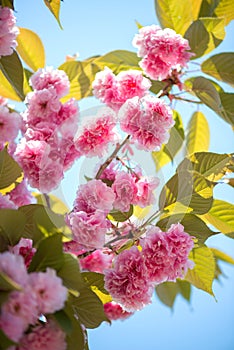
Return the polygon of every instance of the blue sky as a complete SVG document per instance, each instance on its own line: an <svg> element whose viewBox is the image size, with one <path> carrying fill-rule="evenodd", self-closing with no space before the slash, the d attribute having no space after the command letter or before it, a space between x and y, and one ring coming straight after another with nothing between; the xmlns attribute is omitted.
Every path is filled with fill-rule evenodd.
<svg viewBox="0 0 234 350"><path fill-rule="evenodd" d="M99 328L89 332L90 350L133 350L147 349L174 350L232 350L234 346L234 334L233 330L234 318L234 305L233 301L234 289L234 267L222 264L223 269L228 278L222 278L222 285L214 282L214 292L218 301L202 291L193 289L192 301L190 305L178 297L173 312L158 301L155 296L152 304L124 322L113 322L112 326L104 324ZM62 32L56 22L45 6L42 0L15 0L16 13L19 26L28 28L38 33L44 43L47 59L47 64L56 67L63 63L67 54L79 53L81 59L97 54L102 54L117 49L135 50L131 45L132 39L137 30L135 20L139 21L143 25L149 25L157 22L153 0L136 1L130 0L109 1L105 0L88 0L84 1L66 0L61 4L61 21L64 28ZM204 111L210 124L211 136L210 150L218 153L234 151L233 133L230 126L205 107ZM71 205L77 188L81 163L78 162L67 175L62 186L62 193L67 203ZM234 241L225 237L221 236L208 241L208 245L218 247L234 257ZM224 51L234 51L233 36L234 25L232 22L227 28L226 39L215 52ZM227 186L219 186L215 191L216 197L231 201L233 201L234 190ZM179 109L186 125L195 108L187 104L181 104ZM79 103L81 112L98 104L95 100L89 98ZM223 88L227 91L229 87L225 84ZM166 170L164 176L168 176Z"/></svg>

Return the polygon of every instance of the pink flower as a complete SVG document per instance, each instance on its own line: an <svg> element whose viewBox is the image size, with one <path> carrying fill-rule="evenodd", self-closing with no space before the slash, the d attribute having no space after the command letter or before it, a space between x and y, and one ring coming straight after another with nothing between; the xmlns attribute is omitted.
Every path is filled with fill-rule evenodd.
<svg viewBox="0 0 234 350"><path fill-rule="evenodd" d="M109 302L105 304L104 305L104 311L106 315L109 320L123 320L129 317L134 314L132 312L128 312L124 310L120 304L113 302Z"/></svg>
<svg viewBox="0 0 234 350"><path fill-rule="evenodd" d="M113 160L109 165L107 168L105 168L100 177L100 179L105 179L110 181L114 181L117 173L118 164L120 164L117 161ZM97 172L98 170L99 166L96 170Z"/></svg>
<svg viewBox="0 0 234 350"><path fill-rule="evenodd" d="M143 208L154 203L155 198L153 194L153 190L159 185L159 179L155 177L153 178L147 177L143 177L138 181L136 182L137 192L136 196L134 200L134 204L138 205Z"/></svg>
<svg viewBox="0 0 234 350"><path fill-rule="evenodd" d="M101 72L97 73L95 79L93 83L93 92L94 96L98 98L108 106L117 111L123 104L126 100L135 96L142 97L146 94L151 86L151 82L147 78L143 77L141 71L135 70L131 70L120 72L116 77L109 68L105 67L105 69Z"/></svg>
<svg viewBox="0 0 234 350"><path fill-rule="evenodd" d="M17 245L14 246L9 249L13 254L21 255L24 259L24 262L27 268L28 268L34 255L37 249L33 248L33 242L31 239L21 238Z"/></svg>
<svg viewBox="0 0 234 350"><path fill-rule="evenodd" d="M32 127L28 127L25 132L24 136L27 141L31 140L38 141L44 141L52 145L58 143L58 137L56 131L57 125L54 123L50 121L49 122L45 121L41 121Z"/></svg>
<svg viewBox="0 0 234 350"><path fill-rule="evenodd" d="M8 338L16 342L18 342L22 336L24 332L26 327L24 322L22 318L17 316L15 316L10 313L6 313L4 314L2 313L0 317L0 329L6 334Z"/></svg>
<svg viewBox="0 0 234 350"><path fill-rule="evenodd" d="M36 199L35 198L28 189L27 186L26 180L24 180L16 186L9 194L9 197L12 202L18 207L31 204L35 204L36 203Z"/></svg>
<svg viewBox="0 0 234 350"><path fill-rule="evenodd" d="M23 291L19 291L21 292L15 291L11 292L6 302L2 306L1 310L0 323L3 330L9 337L11 339L16 340L12 337L17 337L17 342L22 334L22 330L24 331L28 328L29 324L33 324L36 322L39 315L37 309L37 301L35 296L32 290L28 287ZM15 330L10 329L14 327L15 322L18 329L18 336L15 334ZM12 323L12 327L10 328L7 321L9 321L10 319Z"/></svg>
<svg viewBox="0 0 234 350"><path fill-rule="evenodd" d="M153 282L158 284L168 280L168 274L170 269L171 263L171 248L166 237L165 233L161 231L158 227L149 227L146 233L146 238L143 239L142 244L143 246L142 253L144 257L144 262L147 269L147 273L149 280Z"/></svg>
<svg viewBox="0 0 234 350"><path fill-rule="evenodd" d="M40 191L44 193L48 193L57 188L59 185L64 176L63 169L63 164L61 164L58 159L58 161L53 161L52 159L48 158L47 160L42 166L40 170L38 175L39 175L37 186L36 186Z"/></svg>
<svg viewBox="0 0 234 350"><path fill-rule="evenodd" d="M145 305L150 303L153 290L152 284L148 282L147 275L147 271L144 263L143 258L136 246L133 247L120 253L115 259L114 264L114 268L105 271L105 286L106 290L110 293L114 300L119 303L128 311L135 311L143 308Z"/></svg>
<svg viewBox="0 0 234 350"><path fill-rule="evenodd" d="M106 269L111 268L113 258L113 254L107 253L103 253L103 251L99 250L95 250L95 251L84 258L83 258L79 260L81 268L84 270L87 270L99 273L104 273L102 272Z"/></svg>
<svg viewBox="0 0 234 350"><path fill-rule="evenodd" d="M17 207L13 201L11 201L9 195L5 195L3 196L0 192L0 209L4 208L11 209L17 209Z"/></svg>
<svg viewBox="0 0 234 350"><path fill-rule="evenodd" d="M15 26L16 20L12 10L9 8L0 6L0 57L3 56L7 56L12 54L17 45L16 38L19 33L19 29Z"/></svg>
<svg viewBox="0 0 234 350"><path fill-rule="evenodd" d="M0 272L2 272L12 279L13 281L17 283L21 286L25 286L27 284L28 280L28 276L26 268L23 257L19 255L14 255L13 253L7 252L2 252L4 253L0 253Z"/></svg>
<svg viewBox="0 0 234 350"><path fill-rule="evenodd" d="M194 267L194 263L188 259L188 255L194 246L194 242L192 237L184 231L184 227L180 224L173 224L168 231L166 237L171 250L171 267L168 276L168 280L174 281L178 278L184 278L185 275L188 269L192 269Z"/></svg>
<svg viewBox="0 0 234 350"><path fill-rule="evenodd" d="M67 348L66 339L65 341L66 335L61 329L53 320L49 319L45 324L40 324L36 326L28 333L24 335L20 342L19 350L66 350Z"/></svg>
<svg viewBox="0 0 234 350"><path fill-rule="evenodd" d="M108 144L112 143L116 143L117 139L117 134L114 128L116 125L116 119L115 114L110 108L105 108L100 111L96 117L86 118L85 122L79 130L75 140L75 145L78 150L83 155L90 157L96 156L100 157L104 155L108 150Z"/></svg>
<svg viewBox="0 0 234 350"><path fill-rule="evenodd" d="M15 112L10 113L9 109L7 107L3 106L0 105L0 142L14 141L15 137L16 138L21 127L22 120L19 114Z"/></svg>
<svg viewBox="0 0 234 350"><path fill-rule="evenodd" d="M127 212L130 208L130 203L131 205L134 201L135 197L137 193L137 188L133 177L129 174L122 171L117 174L114 182L112 186L112 188L116 194L116 198L114 204L114 208L123 212Z"/></svg>
<svg viewBox="0 0 234 350"><path fill-rule="evenodd" d="M92 179L94 180L89 181L85 184L79 186L74 204L74 211L84 211L87 213L94 213L98 209L107 215L113 207L113 203L115 199L115 195L113 190L100 180Z"/></svg>
<svg viewBox="0 0 234 350"><path fill-rule="evenodd" d="M166 105L164 101L153 96L148 95L140 99L136 97L128 100L121 108L119 113L121 129L131 135L133 140L134 140L139 148L148 151L159 150L163 143L167 142L169 138L169 130L174 124L174 122L171 109Z"/></svg>
<svg viewBox="0 0 234 350"><path fill-rule="evenodd" d="M71 228L73 235L73 239L79 243L84 248L91 248L89 249L98 248L96 249L102 248L105 242L105 235L109 226L109 222L106 218L105 214L101 211L97 210L96 212L89 214L83 211L75 212L71 212L67 217L67 223Z"/></svg>
<svg viewBox="0 0 234 350"><path fill-rule="evenodd" d="M161 80L166 79L168 75L170 75L172 69L180 70L181 68L185 67L193 53L189 52L190 48L188 41L178 34L173 30L168 28L162 30L159 26L153 25L141 28L133 40L133 46L138 47L138 56L143 58L140 65L146 74L151 78L157 80Z"/></svg>
<svg viewBox="0 0 234 350"><path fill-rule="evenodd" d="M58 98L56 91L53 87L48 88L50 89L45 89L32 92L28 93L26 98L26 102L28 105L28 109L24 112L23 117L28 126L35 126L39 123L43 121L56 121L57 114L61 107L61 103Z"/></svg>
<svg viewBox="0 0 234 350"><path fill-rule="evenodd" d="M57 96L60 97L64 96L69 92L70 84L67 74L62 70L57 69L53 69L53 67L47 67L45 68L41 68L31 76L30 81L32 87L36 90L40 90L47 89L51 87L53 87L56 91Z"/></svg>
<svg viewBox="0 0 234 350"><path fill-rule="evenodd" d="M46 272L36 272L29 274L29 283L36 296L37 301L37 305L39 314L46 314L53 313L63 308L67 297L67 289L63 286L61 278L58 277L53 269L47 267Z"/></svg>

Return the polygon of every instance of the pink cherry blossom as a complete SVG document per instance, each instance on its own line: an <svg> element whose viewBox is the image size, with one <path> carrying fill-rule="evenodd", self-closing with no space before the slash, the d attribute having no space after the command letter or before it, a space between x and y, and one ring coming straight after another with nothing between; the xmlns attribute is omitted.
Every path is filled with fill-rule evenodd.
<svg viewBox="0 0 234 350"><path fill-rule="evenodd" d="M79 108L77 102L74 98L69 99L66 103L62 104L60 109L58 113L56 123L59 125L66 121L73 121L73 119L76 123L78 122L79 112ZM74 122L73 123L74 125Z"/></svg>
<svg viewBox="0 0 234 350"><path fill-rule="evenodd" d="M31 76L30 80L31 86L32 86L34 90L40 90L47 89L51 87L53 87L56 91L57 96L60 97L64 96L69 92L70 84L69 80L67 75L63 70L55 69L52 67L48 67L44 68L41 68Z"/></svg>
<svg viewBox="0 0 234 350"><path fill-rule="evenodd" d="M53 313L63 308L67 297L67 289L63 286L61 278L58 277L53 269L47 267L46 272L36 272L29 274L29 283L36 296L37 301L37 305L39 314L46 314Z"/></svg>
<svg viewBox="0 0 234 350"><path fill-rule="evenodd" d="M117 173L117 169L119 164L116 160L113 160L102 172L100 176L100 179L106 179L104 180L114 181ZM97 172L100 166L100 163L96 170L96 172Z"/></svg>
<svg viewBox="0 0 234 350"><path fill-rule="evenodd" d="M142 309L145 305L150 303L153 290L152 284L148 282L147 275L147 271L141 254L137 247L133 245L133 247L120 253L114 260L114 268L105 270L105 286L106 290L110 293L113 298L113 300L119 303L128 311L134 311Z"/></svg>
<svg viewBox="0 0 234 350"><path fill-rule="evenodd" d="M12 201L11 200L9 196L10 195L2 195L0 192L0 209L4 209L2 208L9 209L17 209L17 208L16 204Z"/></svg>
<svg viewBox="0 0 234 350"><path fill-rule="evenodd" d="M172 115L172 110L165 103L165 102L154 96L148 95L140 99L136 97L128 100L121 108L119 113L121 129L129 134L130 134L138 147L147 151L159 150L163 143L167 143L169 138L169 130L175 124Z"/></svg>
<svg viewBox="0 0 234 350"><path fill-rule="evenodd" d="M118 140L118 136L115 130L116 122L116 118L115 114L112 110L108 108L104 108L94 117L86 118L83 124L79 130L77 135L75 139L75 145L78 150L83 155L90 157L96 156L100 157L104 155L108 150L108 144L114 144Z"/></svg>
<svg viewBox="0 0 234 350"><path fill-rule="evenodd" d="M93 272L102 273L106 269L111 268L113 258L113 254L109 252L110 253L105 253L101 250L96 250L87 256L79 260L81 268L84 270L93 271Z"/></svg>
<svg viewBox="0 0 234 350"><path fill-rule="evenodd" d="M53 161L53 159L48 158L46 162L43 163L38 175L39 175L38 182L36 187L42 192L44 193L48 193L57 188L59 185L64 176L63 169L63 164L62 164L58 161Z"/></svg>
<svg viewBox="0 0 234 350"><path fill-rule="evenodd" d="M15 112L10 112L8 108L0 105L0 142L14 141L15 137L16 138L21 127L22 120L19 114Z"/></svg>
<svg viewBox="0 0 234 350"><path fill-rule="evenodd" d="M72 231L73 235L73 239L79 243L84 248L88 248L92 249L95 248L99 249L102 248L105 242L105 235L109 227L110 223L106 218L106 215L101 211L98 210L93 213L89 214L83 211L75 212L71 212L67 217L67 223L70 227Z"/></svg>
<svg viewBox="0 0 234 350"><path fill-rule="evenodd" d="M0 272L2 272L12 279L13 281L17 283L21 286L25 286L27 284L28 280L28 276L25 264L24 265L24 260L22 256L13 254L13 253L6 251L7 252L0 253Z"/></svg>
<svg viewBox="0 0 234 350"><path fill-rule="evenodd" d="M38 141L44 141L48 143L53 145L58 143L58 137L56 131L57 126L54 122L48 121L41 121L36 124L36 125L32 127L28 127L25 132L24 136L27 141L31 140Z"/></svg>
<svg viewBox="0 0 234 350"><path fill-rule="evenodd" d="M138 56L143 58L140 65L146 74L151 78L157 80L162 80L167 78L170 74L172 69L176 69L178 70L186 66L186 65L193 53L189 52L190 48L188 41L178 34L173 30L168 28L162 30L159 26L153 25L144 27L139 30L139 34L136 35L133 40L133 44L138 50Z"/></svg>
<svg viewBox="0 0 234 350"><path fill-rule="evenodd" d="M113 189L109 187L104 183L100 180L92 179L94 180L89 181L85 184L79 186L74 204L74 211L84 211L88 213L93 213L98 209L107 215L113 207L113 203L115 199L115 195Z"/></svg>
<svg viewBox="0 0 234 350"><path fill-rule="evenodd" d="M117 94L115 80L115 76L112 71L112 70L107 67L105 67L103 71L97 73L95 77L95 79L92 84L93 89L93 93L96 98L108 105L112 104L112 100L114 99L114 95Z"/></svg>
<svg viewBox="0 0 234 350"><path fill-rule="evenodd" d="M135 197L137 193L137 188L134 180L132 176L124 171L120 171L116 176L115 180L112 186L113 189L115 193L116 197L114 204L114 208L123 212L127 212L130 208L130 203L131 205L134 201Z"/></svg>
<svg viewBox="0 0 234 350"><path fill-rule="evenodd" d="M106 315L109 320L123 320L129 317L134 314L132 312L128 312L124 310L120 304L113 302L109 302L105 304L104 305L104 311Z"/></svg>
<svg viewBox="0 0 234 350"><path fill-rule="evenodd" d="M7 313L3 314L3 312L0 316L0 330L1 330L5 333L7 337L13 341L18 342L23 335L24 331L26 330L26 326L22 318L11 314L12 313Z"/></svg>
<svg viewBox="0 0 234 350"><path fill-rule="evenodd" d="M24 258L24 262L27 268L28 268L34 255L37 249L33 248L33 242L31 239L21 238L19 242L14 246L9 248L10 251L15 254L20 255Z"/></svg>
<svg viewBox="0 0 234 350"><path fill-rule="evenodd" d="M67 349L66 339L65 341L66 335L61 329L53 320L49 319L45 324L40 324L36 326L28 333L24 335L20 342L20 346L19 346L18 350L65 350Z"/></svg>
<svg viewBox="0 0 234 350"><path fill-rule="evenodd" d="M154 189L159 185L159 179L155 177L143 177L138 181L136 182L137 192L137 193L134 200L134 204L138 205L143 208L150 205L154 203L155 199L155 198L153 194Z"/></svg>
<svg viewBox="0 0 234 350"><path fill-rule="evenodd" d="M17 45L16 38L19 33L19 29L15 26L16 20L16 19L13 12L10 8L0 6L0 57L3 56L7 56L12 54Z"/></svg>
<svg viewBox="0 0 234 350"><path fill-rule="evenodd" d="M36 203L36 199L35 198L28 189L26 180L24 180L16 186L9 194L9 197L12 202L18 207L31 204L35 204Z"/></svg>

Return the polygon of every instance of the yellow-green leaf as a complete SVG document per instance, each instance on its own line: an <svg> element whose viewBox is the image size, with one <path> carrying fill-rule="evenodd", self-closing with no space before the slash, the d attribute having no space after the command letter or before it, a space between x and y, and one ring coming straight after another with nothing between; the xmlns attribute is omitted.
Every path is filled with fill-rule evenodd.
<svg viewBox="0 0 234 350"><path fill-rule="evenodd" d="M212 251L215 258L219 260L221 260L230 264L234 265L234 258L233 258L227 254L215 248L211 248Z"/></svg>
<svg viewBox="0 0 234 350"><path fill-rule="evenodd" d="M187 30L184 36L189 42L191 50L196 55L191 58L195 59L204 55L210 52L216 48L223 40L225 36L225 23L224 18L199 18L198 20L194 21L191 25Z"/></svg>
<svg viewBox="0 0 234 350"><path fill-rule="evenodd" d="M227 25L233 18L234 20L234 11L233 0L203 0L202 3L199 15L199 17L203 17L207 16L212 17L223 17L225 20L225 25Z"/></svg>
<svg viewBox="0 0 234 350"><path fill-rule="evenodd" d="M163 28L169 28L173 29L178 33L183 35L193 20L197 18L198 8L193 5L194 1L192 0L183 0L179 1L175 0L155 0L155 6L157 17L160 23ZM200 2L198 1L198 7Z"/></svg>
<svg viewBox="0 0 234 350"><path fill-rule="evenodd" d="M44 0L45 5L47 6L56 19L61 29L62 29L62 27L60 21L59 14L60 16L60 8L61 0Z"/></svg>
<svg viewBox="0 0 234 350"><path fill-rule="evenodd" d="M202 216L205 220L215 227L221 232L225 234L233 234L234 232L234 205L228 202L221 200L215 199L209 212Z"/></svg>
<svg viewBox="0 0 234 350"><path fill-rule="evenodd" d="M20 102L21 100L21 99L16 92L12 86L2 72L0 70L0 95L3 97L7 98L11 100Z"/></svg>
<svg viewBox="0 0 234 350"><path fill-rule="evenodd" d="M58 214L62 214L63 215L69 212L70 211L66 204L60 199L56 196L52 194L49 194L48 197L49 204L52 211ZM38 193L34 193L35 198L37 199L37 203L42 205L47 206L48 204L47 200L44 195L42 195Z"/></svg>
<svg viewBox="0 0 234 350"><path fill-rule="evenodd" d="M4 148L0 153L0 191L3 195L4 194L6 193L5 189L9 190L9 186L15 185L10 189L12 190L17 184L23 180L22 171L21 167L18 164L8 153L6 148Z"/></svg>
<svg viewBox="0 0 234 350"><path fill-rule="evenodd" d="M28 66L34 71L38 70L39 68L43 68L45 65L45 54L44 47L41 40L38 35L34 32L28 29L24 28L19 28L20 32L17 38L17 44L18 42L17 51L21 57Z"/></svg>
<svg viewBox="0 0 234 350"><path fill-rule="evenodd" d="M186 141L187 150L188 154L191 154L197 152L204 151L208 151L209 147L210 136L209 125L204 114L201 112L194 112L189 122L188 126L188 130Z"/></svg>
<svg viewBox="0 0 234 350"><path fill-rule="evenodd" d="M207 59L207 60L202 63L201 67L203 72L217 79L218 80L228 83L233 86L234 86L234 71L233 67L234 57L234 53L232 52L227 52L223 53L217 54Z"/></svg>
<svg viewBox="0 0 234 350"><path fill-rule="evenodd" d="M209 294L214 295L212 288L213 281L215 277L215 272L216 268L215 261L212 250L205 246L201 246L203 247L194 248L190 254L190 258L195 264L194 268L188 271L184 279L189 282L199 289L203 290Z"/></svg>

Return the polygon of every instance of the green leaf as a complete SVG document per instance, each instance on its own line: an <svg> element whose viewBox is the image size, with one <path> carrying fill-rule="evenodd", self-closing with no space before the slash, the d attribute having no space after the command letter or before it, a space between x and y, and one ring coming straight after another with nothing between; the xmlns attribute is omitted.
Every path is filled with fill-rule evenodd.
<svg viewBox="0 0 234 350"><path fill-rule="evenodd" d="M133 215L133 205L131 205L129 211L127 212L121 212L116 210L112 210L108 215L108 218L109 216L110 220L113 220L119 222L124 222Z"/></svg>
<svg viewBox="0 0 234 350"><path fill-rule="evenodd" d="M60 234L55 234L53 235L48 237L41 240L39 244L36 252L32 260L28 270L29 272L44 271L45 271L47 267L54 269L57 271L59 271L63 265L64 260L62 240L62 235Z"/></svg>
<svg viewBox="0 0 234 350"><path fill-rule="evenodd" d="M0 328L0 350L6 350L12 346L16 345L15 344L15 342L14 342L7 337Z"/></svg>
<svg viewBox="0 0 234 350"><path fill-rule="evenodd" d="M207 180L201 175L194 172L182 171L175 174L164 186L160 194L159 201L159 206L161 210L168 211L172 213L176 213L181 212L185 213L187 212L191 212L195 214L202 214L208 212L211 207L213 200L212 194L213 190L213 184Z"/></svg>
<svg viewBox="0 0 234 350"><path fill-rule="evenodd" d="M34 204L29 204L31 205L26 205L19 208L18 210L24 214L26 218L26 224L25 224L23 237L27 238L32 239L34 243L36 243L41 240L44 236L42 232L38 229L37 224L34 219L34 215L36 210L38 210L39 206Z"/></svg>
<svg viewBox="0 0 234 350"><path fill-rule="evenodd" d="M78 319L75 317L73 309L72 300L70 297L68 302L67 302L64 310L70 319L72 323L72 332L67 334L66 341L67 345L66 350L75 350L73 349L80 350L84 350L85 342L84 336L84 332Z"/></svg>
<svg viewBox="0 0 234 350"><path fill-rule="evenodd" d="M58 214L64 215L70 211L66 204L59 198L56 196L52 194L50 194L49 193L48 198L50 205L50 209L54 212ZM37 203L46 206L48 204L46 200L45 195L42 195L38 193L35 193L34 195L37 200Z"/></svg>
<svg viewBox="0 0 234 350"><path fill-rule="evenodd" d="M202 216L206 221L215 227L223 233L228 235L234 233L234 205L225 201L216 199L214 199L212 207L209 212Z"/></svg>
<svg viewBox="0 0 234 350"><path fill-rule="evenodd" d="M65 311L66 310L59 310L53 314L53 316L63 331L67 334L71 334L72 330L72 322L71 320Z"/></svg>
<svg viewBox="0 0 234 350"><path fill-rule="evenodd" d="M175 125L173 127L170 132L170 136L169 140L167 144L162 146L161 150L157 152L152 152L152 156L156 166L157 171L169 162L172 161L181 148L184 140L184 134L183 123L180 114L176 111L174 109L173 113L173 117L175 121Z"/></svg>
<svg viewBox="0 0 234 350"><path fill-rule="evenodd" d="M60 269L58 270L57 275L63 280L63 284L69 289L78 291L84 287L85 285L80 271L78 259L70 254L66 254L64 253L63 263Z"/></svg>
<svg viewBox="0 0 234 350"><path fill-rule="evenodd" d="M30 91L31 93L32 89L29 83L29 79L30 79L33 73L34 72L29 71L29 70L24 68L24 94L27 95Z"/></svg>
<svg viewBox="0 0 234 350"><path fill-rule="evenodd" d="M90 329L96 328L104 321L108 321L108 320L104 312L103 305L101 301L93 291L92 291L88 288L83 288L80 292L80 293L79 297L75 298L77 297L72 296L72 302L73 308L79 319L82 324L87 328L92 328Z"/></svg>
<svg viewBox="0 0 234 350"><path fill-rule="evenodd" d="M28 29L24 28L18 28L20 29L20 33L17 38L17 44L18 42L17 51L26 64L34 71L37 71L39 68L43 68L45 65L45 54L44 47L41 40L38 35L34 32Z"/></svg>
<svg viewBox="0 0 234 350"><path fill-rule="evenodd" d="M209 147L210 136L209 125L204 114L201 112L194 112L188 124L187 136L186 141L186 145L188 153L189 154L196 152L204 151L208 151Z"/></svg>
<svg viewBox="0 0 234 350"><path fill-rule="evenodd" d="M26 218L24 214L16 210L8 209L0 209L0 251L8 250L8 246L13 246L17 244L23 234L26 222Z"/></svg>
<svg viewBox="0 0 234 350"><path fill-rule="evenodd" d="M19 97L14 89L10 83L0 69L0 95L8 99L12 99L10 100L21 102L21 98Z"/></svg>
<svg viewBox="0 0 234 350"><path fill-rule="evenodd" d="M233 258L225 253L215 248L210 248L212 251L214 256L217 260L221 260L230 264L234 265L234 258Z"/></svg>
<svg viewBox="0 0 234 350"><path fill-rule="evenodd" d="M4 292L10 292L15 290L19 291L22 290L21 286L14 281L6 274L4 272L0 272L0 289L1 293Z"/></svg>
<svg viewBox="0 0 234 350"><path fill-rule="evenodd" d="M8 148L4 148L0 153L0 193L4 194L11 191L11 190L15 188L16 184L17 184L23 180L22 170L21 168L15 160L8 154L7 149Z"/></svg>
<svg viewBox="0 0 234 350"><path fill-rule="evenodd" d="M195 265L193 269L189 270L188 271L184 279L189 282L199 289L201 289L209 294L213 295L212 284L215 277L215 270L216 268L215 261L212 250L205 246L201 246L203 247L194 248L190 254L190 259L194 261Z"/></svg>
<svg viewBox="0 0 234 350"><path fill-rule="evenodd" d="M61 29L62 29L62 26L61 25L59 16L60 12L60 6L61 0L44 0L45 5L47 6L56 19Z"/></svg>
<svg viewBox="0 0 234 350"><path fill-rule="evenodd" d="M203 72L217 79L218 80L225 82L233 86L234 86L234 68L233 70L234 53L232 52L227 52L223 53L217 54L207 59L207 60L202 63L201 68Z"/></svg>
<svg viewBox="0 0 234 350"><path fill-rule="evenodd" d="M191 50L191 52L195 53L195 56L192 57L193 60L204 55L210 52L216 48L223 40L225 36L225 22L224 18L200 18L193 22L187 30L184 36L189 42Z"/></svg>
<svg viewBox="0 0 234 350"><path fill-rule="evenodd" d="M179 2L175 0L155 0L155 6L157 17L160 23L163 28L169 28L173 29L178 33L182 35L184 34L186 30L193 21L193 20L197 18L199 6L201 1L198 0L196 5L193 0L184 0Z"/></svg>
<svg viewBox="0 0 234 350"><path fill-rule="evenodd" d="M82 275L86 285L91 288L93 292L97 295L102 302L104 304L111 301L113 299L112 298L109 294L104 287L104 275L99 273L91 272L83 272Z"/></svg>
<svg viewBox="0 0 234 350"><path fill-rule="evenodd" d="M225 20L225 25L227 25L233 18L234 20L234 12L233 1L231 0L203 0L202 3L199 15L199 17L207 17L205 16L214 17L223 17Z"/></svg>
<svg viewBox="0 0 234 350"><path fill-rule="evenodd" d="M232 156L228 154L220 154L209 152L199 152L191 155L183 160L180 164L177 169L178 172L188 170L195 171L201 174L207 179L211 181L216 181L222 178L225 174L225 173L229 171L229 167L233 164L234 161Z"/></svg>
<svg viewBox="0 0 234 350"><path fill-rule="evenodd" d="M138 64L140 60L140 59L135 52L133 52L125 50L115 50L97 58L92 62L99 67L99 70L103 70L105 66L106 66L113 70L114 73L117 74L122 71L124 71L130 69L135 69L140 70L140 68Z"/></svg>
<svg viewBox="0 0 234 350"><path fill-rule="evenodd" d="M24 101L25 97L23 89L23 83L24 77L22 64L16 52L14 51L12 55L8 56L2 56L0 59L0 68L2 72L10 83L21 100L22 101Z"/></svg>
<svg viewBox="0 0 234 350"><path fill-rule="evenodd" d="M217 234L210 229L208 227L202 219L197 216L193 214L186 214L182 213L180 214L176 214L164 217L160 220L157 222L157 226L162 230L165 232L169 229L172 224L176 224L180 222L184 227L185 232L189 233L192 236L196 237L198 241L198 244L204 244L205 241L211 236Z"/></svg>
<svg viewBox="0 0 234 350"><path fill-rule="evenodd" d="M230 93L220 92L219 94L222 106L222 111L219 115L227 122L233 126L234 126L234 93Z"/></svg>
<svg viewBox="0 0 234 350"><path fill-rule="evenodd" d="M191 287L190 283L177 279L177 281L175 282L165 282L160 284L155 287L157 295L162 303L171 308L173 308L177 295L180 294L188 301L190 301Z"/></svg>

